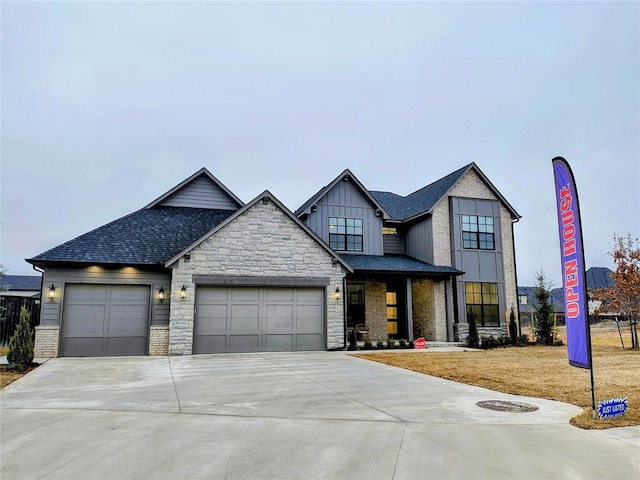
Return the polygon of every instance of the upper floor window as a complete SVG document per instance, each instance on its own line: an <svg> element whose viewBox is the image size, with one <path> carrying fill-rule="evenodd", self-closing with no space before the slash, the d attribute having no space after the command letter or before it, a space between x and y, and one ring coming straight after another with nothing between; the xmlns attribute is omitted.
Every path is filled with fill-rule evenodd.
<svg viewBox="0 0 640 480"><path fill-rule="evenodd" d="M396 228L394 227L383 227L382 230L383 235L397 235L398 233Z"/></svg>
<svg viewBox="0 0 640 480"><path fill-rule="evenodd" d="M334 250L363 252L363 223L362 219L346 218L341 218L329 217L329 244Z"/></svg>
<svg viewBox="0 0 640 480"><path fill-rule="evenodd" d="M462 231L463 247L470 249L495 250L494 222L494 218L488 216L462 215Z"/></svg>

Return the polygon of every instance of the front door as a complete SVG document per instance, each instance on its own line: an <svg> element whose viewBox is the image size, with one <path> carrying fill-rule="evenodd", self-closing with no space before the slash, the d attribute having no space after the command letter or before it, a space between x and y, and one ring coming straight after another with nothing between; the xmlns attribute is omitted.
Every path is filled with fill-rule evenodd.
<svg viewBox="0 0 640 480"><path fill-rule="evenodd" d="M387 282L386 296L387 312L387 333L390 338L401 339L408 339L405 302L405 282L397 282Z"/></svg>

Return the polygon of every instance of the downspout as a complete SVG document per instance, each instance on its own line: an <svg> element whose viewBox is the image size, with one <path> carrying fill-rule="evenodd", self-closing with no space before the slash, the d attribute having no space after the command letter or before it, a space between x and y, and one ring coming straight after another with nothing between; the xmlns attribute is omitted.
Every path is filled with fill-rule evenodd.
<svg viewBox="0 0 640 480"><path fill-rule="evenodd" d="M44 291L43 293L44 277L44 270L40 269L36 265L32 265L33 270L37 272L41 273L41 278L40 295L41 293L40 301L39 316L38 321L38 325L40 325L42 318L42 306Z"/></svg>

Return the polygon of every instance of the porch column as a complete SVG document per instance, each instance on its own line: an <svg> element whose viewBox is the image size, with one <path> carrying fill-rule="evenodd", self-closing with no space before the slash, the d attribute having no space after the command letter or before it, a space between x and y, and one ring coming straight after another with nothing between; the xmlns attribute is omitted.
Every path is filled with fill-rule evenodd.
<svg viewBox="0 0 640 480"><path fill-rule="evenodd" d="M413 342L414 338L413 318L412 303L412 283L411 278L406 278L406 316L407 320L408 340Z"/></svg>
<svg viewBox="0 0 640 480"><path fill-rule="evenodd" d="M447 341L454 341L454 325L455 321L454 314L454 306L453 301L454 297L453 290L453 284L451 278L445 280L445 310L446 314L447 334Z"/></svg>

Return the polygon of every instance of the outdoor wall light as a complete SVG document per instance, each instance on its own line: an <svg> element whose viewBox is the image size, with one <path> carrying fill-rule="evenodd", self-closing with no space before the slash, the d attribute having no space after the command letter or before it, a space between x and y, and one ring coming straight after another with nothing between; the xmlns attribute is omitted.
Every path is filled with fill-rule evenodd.
<svg viewBox="0 0 640 480"><path fill-rule="evenodd" d="M180 292L180 297L182 300L186 299L187 295L187 290L186 285L183 284L183 285Z"/></svg>
<svg viewBox="0 0 640 480"><path fill-rule="evenodd" d="M160 302L164 301L165 295L165 293L163 287L161 286L158 292L158 299Z"/></svg>
<svg viewBox="0 0 640 480"><path fill-rule="evenodd" d="M49 287L48 296L49 300L54 300L55 298L55 287L53 283L50 288Z"/></svg>
<svg viewBox="0 0 640 480"><path fill-rule="evenodd" d="M336 287L334 294L336 300L340 300L341 296L341 292L339 288L340 287Z"/></svg>

